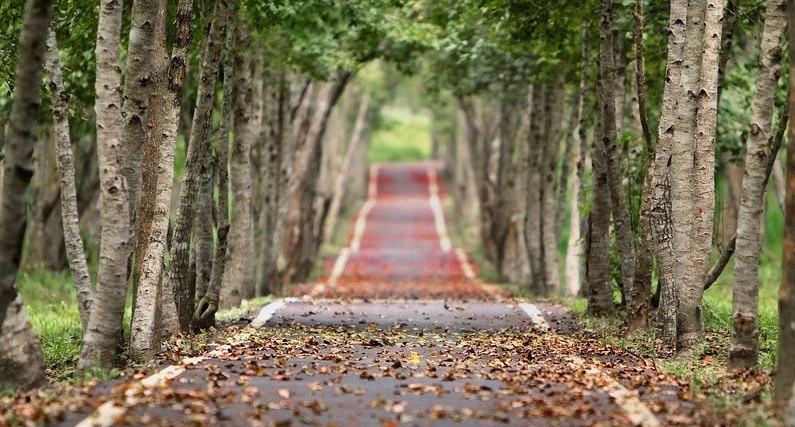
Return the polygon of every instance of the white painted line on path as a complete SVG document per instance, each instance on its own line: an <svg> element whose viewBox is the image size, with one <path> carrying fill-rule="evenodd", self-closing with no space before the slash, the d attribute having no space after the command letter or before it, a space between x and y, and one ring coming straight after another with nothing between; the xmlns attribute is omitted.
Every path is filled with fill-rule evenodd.
<svg viewBox="0 0 795 427"><path fill-rule="evenodd" d="M591 367L586 371L586 375L598 377L604 383L603 388L614 400L627 416L635 425L645 427L657 427L661 425L659 420L643 402L639 399L637 391L630 391L605 372L595 367ZM575 356L571 356L571 360L577 365L581 366L586 363L582 358Z"/></svg>
<svg viewBox="0 0 795 427"><path fill-rule="evenodd" d="M377 195L378 187L377 179L380 166L379 164L373 164L370 170L368 182L368 200L375 200Z"/></svg>
<svg viewBox="0 0 795 427"><path fill-rule="evenodd" d="M375 200L370 198L363 206L358 215L354 230L354 235L350 245L350 250L355 253L359 252L361 248L361 240L366 228L366 220L369 213L375 205Z"/></svg>
<svg viewBox="0 0 795 427"><path fill-rule="evenodd" d="M373 164L370 169L368 181L368 198L357 215L357 219L355 223L353 237L349 246L342 249L336 260L333 268L327 283L319 283L315 284L307 295L310 298L315 297L321 294L326 290L328 286L334 286L344 271L351 253L356 253L360 251L362 237L366 229L366 223L367 217L376 204L376 200L378 188L377 182L380 164Z"/></svg>
<svg viewBox="0 0 795 427"><path fill-rule="evenodd" d="M476 279L476 275L474 269L465 252L462 249L458 248L454 251L460 263L465 276L467 279L472 280Z"/></svg>
<svg viewBox="0 0 795 427"><path fill-rule="evenodd" d="M350 248L343 248L338 256L331 274L329 280L329 284L334 285L338 282L337 281L343 272L350 254Z"/></svg>
<svg viewBox="0 0 795 427"><path fill-rule="evenodd" d="M616 403L634 424L643 427L658 427L662 424L651 411L638 397L636 392L627 389L608 374L602 370L596 367L589 367L586 371L587 375L598 377L604 385L602 387L606 393L614 399ZM534 325L544 330L549 330L550 326L536 305L529 303L519 303L518 305L530 318ZM567 356L577 368L582 367L587 365L585 360L575 355Z"/></svg>
<svg viewBox="0 0 795 427"><path fill-rule="evenodd" d="M291 302L296 299L286 299L272 302L263 308L250 326L235 336L232 345L226 344L220 346L216 349L204 355L184 359L180 364L170 365L155 373L129 386L125 392L123 400L108 400L94 410L95 411L75 425L78 427L109 427L117 424L118 420L140 401L139 396L147 390L161 386L166 382L174 379L186 371L188 365L195 365L208 359L220 357L231 350L233 346L246 341L256 332L256 328L260 327L288 302Z"/></svg>
<svg viewBox="0 0 795 427"><path fill-rule="evenodd" d="M262 308L257 316L249 325L254 328L259 328L265 325L269 319L273 317L277 311L285 306L286 302L283 300L276 300Z"/></svg>
<svg viewBox="0 0 795 427"><path fill-rule="evenodd" d="M452 248L449 236L446 227L444 215L439 195L439 190L436 169L431 165L428 169L430 204L434 216L436 231L440 238L440 246L444 252L449 252Z"/></svg>
<svg viewBox="0 0 795 427"><path fill-rule="evenodd" d="M538 327L543 330L550 330L550 326L540 311L537 306L531 303L519 303L518 305L528 316L534 325Z"/></svg>

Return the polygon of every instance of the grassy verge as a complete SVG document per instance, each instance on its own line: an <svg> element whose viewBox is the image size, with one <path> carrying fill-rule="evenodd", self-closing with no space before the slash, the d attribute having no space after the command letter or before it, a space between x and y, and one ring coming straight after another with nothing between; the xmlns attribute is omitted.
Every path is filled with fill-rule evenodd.
<svg viewBox="0 0 795 427"><path fill-rule="evenodd" d="M76 366L80 351L83 331L76 303L72 279L68 271L55 273L47 270L38 270L30 272L21 272L19 280L19 291L30 319L34 332L39 339L44 357L45 367L48 379L52 382L83 380L76 376ZM240 307L219 312L216 317L220 325L236 321L258 307L266 304L272 300L271 295L243 302ZM116 368L108 372L95 372L90 376L102 379L116 377L122 372ZM124 324L124 340L128 343L129 335L130 306L128 302ZM193 337L199 341L201 337Z"/></svg>

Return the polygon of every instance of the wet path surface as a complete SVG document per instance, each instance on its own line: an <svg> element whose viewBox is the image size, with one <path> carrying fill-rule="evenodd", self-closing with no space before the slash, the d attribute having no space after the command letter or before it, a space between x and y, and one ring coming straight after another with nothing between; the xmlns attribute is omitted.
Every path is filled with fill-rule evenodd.
<svg viewBox="0 0 795 427"><path fill-rule="evenodd" d="M441 205L445 196L437 181L435 164L383 165L372 168L369 197L356 219L347 247L327 265L326 274L319 282L300 287L298 293L311 297L279 299L252 315L251 324L232 326L195 352L199 357L172 356L169 366L142 372L133 379L104 383L74 398L68 409L44 414L42 424L70 426L83 425L369 426L622 425L674 425L713 424L700 415L700 405L685 386L657 371L652 363L578 331L570 314L559 305L517 301L498 287L481 283L465 253L451 246Z"/></svg>

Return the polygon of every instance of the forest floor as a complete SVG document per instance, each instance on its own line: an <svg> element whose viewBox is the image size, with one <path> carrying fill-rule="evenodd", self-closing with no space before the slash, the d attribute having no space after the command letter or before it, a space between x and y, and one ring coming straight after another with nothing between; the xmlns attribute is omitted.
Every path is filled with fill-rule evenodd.
<svg viewBox="0 0 795 427"><path fill-rule="evenodd" d="M115 380L51 386L0 400L0 425L261 425L265 426L532 425L705 425L742 424L741 415L712 410L708 394L658 367L655 360L605 339L592 325L581 328L568 308L553 302L540 303L514 297L500 287L481 282L466 253L451 244L442 207L445 194L437 180L437 164L431 163L374 166L370 176L368 199L353 222L346 247L326 265L326 274L314 283L298 286L293 292L306 297L277 299L244 319L200 340L180 340L158 361L158 365L131 370ZM744 379L736 378L715 388L737 387Z"/></svg>

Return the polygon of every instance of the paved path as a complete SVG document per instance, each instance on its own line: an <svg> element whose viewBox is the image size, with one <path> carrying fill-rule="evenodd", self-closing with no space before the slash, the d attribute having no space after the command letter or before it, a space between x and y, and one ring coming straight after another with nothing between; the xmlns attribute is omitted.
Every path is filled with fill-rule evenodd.
<svg viewBox="0 0 795 427"><path fill-rule="evenodd" d="M702 423L697 403L682 385L658 372L649 362L579 332L565 310L555 305L516 301L498 287L482 284L464 252L451 247L443 211L444 193L438 184L436 164L378 165L371 172L369 197L356 218L347 247L327 265L327 274L318 282L300 289L312 297L280 299L261 309L248 326L231 327L199 357L185 359L155 371L138 374L135 380L104 383L88 392L91 396L58 419L56 425L141 425L342 426L639 425L648 426Z"/></svg>

